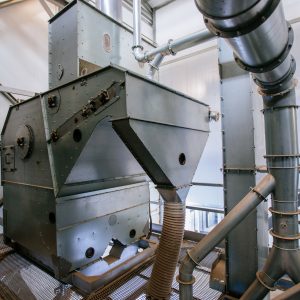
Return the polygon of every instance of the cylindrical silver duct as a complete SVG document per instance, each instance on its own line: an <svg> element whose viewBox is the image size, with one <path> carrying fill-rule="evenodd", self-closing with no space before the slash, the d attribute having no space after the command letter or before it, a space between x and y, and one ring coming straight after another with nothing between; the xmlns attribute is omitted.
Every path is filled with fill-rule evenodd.
<svg viewBox="0 0 300 300"><path fill-rule="evenodd" d="M246 11L258 2L260 1L258 0L226 0L226 5L225 5L224 1L225 0L221 1L201 0L203 1L196 1L197 4L200 11L205 15L217 18L228 18L234 16L239 15L241 12Z"/></svg>
<svg viewBox="0 0 300 300"><path fill-rule="evenodd" d="M266 294L273 289L275 284L285 273L297 284L300 280L300 257L298 215L299 215L297 194L298 190L298 161L299 153L298 149L296 112L297 108L293 76L297 65L290 52L293 42L293 31L290 25L285 20L281 0L238 1L228 0L196 0L196 4L204 16L204 20L207 26L213 33L226 39L233 50L236 62L244 69L253 73L254 80L259 87L264 100L265 106L264 110L266 138L267 164L269 173L275 178L276 184L272 199L272 205L271 209L273 229L269 232L273 235L273 245L272 250L262 271L257 272L256 279L241 298L247 300L263 299Z"/></svg>
<svg viewBox="0 0 300 300"><path fill-rule="evenodd" d="M273 94L277 92L291 88L291 79L295 71L295 65L289 52L293 42L293 31L291 27L285 20L282 4L280 0L241 1L205 0L195 0L199 9L204 15L204 20L208 28L216 35L225 38L233 50L236 61L242 68L252 73L256 83L259 85L263 93ZM285 85L286 82L290 82L288 86Z"/></svg>
<svg viewBox="0 0 300 300"><path fill-rule="evenodd" d="M122 22L122 1L120 0L96 0L96 7L100 10L105 14L114 19L120 22Z"/></svg>
<svg viewBox="0 0 300 300"><path fill-rule="evenodd" d="M141 44L142 40L141 35L141 0L133 0L133 48L138 47L142 49L142 45Z"/></svg>

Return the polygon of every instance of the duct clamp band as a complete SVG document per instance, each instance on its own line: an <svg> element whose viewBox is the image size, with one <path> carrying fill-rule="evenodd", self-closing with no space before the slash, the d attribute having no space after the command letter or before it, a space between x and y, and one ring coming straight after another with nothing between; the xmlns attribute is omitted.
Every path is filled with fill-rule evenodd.
<svg viewBox="0 0 300 300"><path fill-rule="evenodd" d="M196 280L194 276L193 277L190 281L182 281L179 279L179 275L176 276L176 280L179 284L186 285L192 285L194 284Z"/></svg>
<svg viewBox="0 0 300 300"><path fill-rule="evenodd" d="M273 229L270 229L269 232L274 238L277 238L283 240L292 241L299 240L300 238L300 234L299 234L292 236L283 236L278 234L273 231Z"/></svg>
<svg viewBox="0 0 300 300"><path fill-rule="evenodd" d="M267 202L267 199L258 191L254 188L251 187L250 190L251 191L257 194L260 199L265 202Z"/></svg>
<svg viewBox="0 0 300 300"><path fill-rule="evenodd" d="M284 215L289 216L298 215L300 214L300 210L287 212L277 211L275 210L271 207L270 206L269 211L273 214Z"/></svg>
<svg viewBox="0 0 300 300"><path fill-rule="evenodd" d="M168 42L168 50L171 55L175 56L176 55L176 51L175 53L173 49L172 50L172 45L173 39L169 39Z"/></svg>
<svg viewBox="0 0 300 300"><path fill-rule="evenodd" d="M273 285L276 283L276 280L273 279L264 272L260 271L262 272L257 272L256 275L257 280L265 287L269 290L271 291L275 291L276 289L277 288L270 286ZM267 279L268 283L265 282ZM263 275L263 279L262 277Z"/></svg>

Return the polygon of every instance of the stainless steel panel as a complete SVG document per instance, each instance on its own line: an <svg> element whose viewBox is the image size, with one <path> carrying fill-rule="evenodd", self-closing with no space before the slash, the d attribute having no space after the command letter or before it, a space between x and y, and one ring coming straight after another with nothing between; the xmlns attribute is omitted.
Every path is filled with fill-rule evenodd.
<svg viewBox="0 0 300 300"><path fill-rule="evenodd" d="M121 22L122 20L122 1L116 0L96 0L96 7L109 16Z"/></svg>
<svg viewBox="0 0 300 300"><path fill-rule="evenodd" d="M250 187L255 185L255 175L254 130L252 111L251 86L250 76L240 69L234 62L231 51L224 41L220 40L219 45L220 49L219 56L221 83L221 97L223 140L224 205L226 214L248 193ZM261 248L267 241L257 241L257 226L256 211L251 214L235 229L228 236L226 243L226 254L227 258L226 267L227 280L226 287L226 291L231 295L238 297L245 291L255 278L258 262L257 251L253 251L253 249Z"/></svg>
<svg viewBox="0 0 300 300"><path fill-rule="evenodd" d="M249 163L253 169L255 163L253 158L254 148L253 140L254 138L254 131L252 111L251 92L250 87L251 79L248 73L243 71L236 65L234 61L227 63L221 63L221 69L220 74L222 82L221 91L222 102L223 130L225 130L223 137L226 144L222 143L225 150L223 152L224 162L227 168L250 168ZM231 74L227 74L228 70ZM248 138L245 137L246 134Z"/></svg>
<svg viewBox="0 0 300 300"><path fill-rule="evenodd" d="M155 184L179 187L190 184L194 175L208 136L208 132L183 128L175 126L163 125L158 123L141 121L133 119L128 120L113 121L113 126L132 152L151 178ZM185 158L183 163L179 160L182 154Z"/></svg>
<svg viewBox="0 0 300 300"><path fill-rule="evenodd" d="M112 129L111 124L107 118L97 124L84 148L80 154L67 179L65 184L72 184L81 182L94 181L100 178L111 179L138 174L143 174L144 171L126 147L122 141Z"/></svg>
<svg viewBox="0 0 300 300"><path fill-rule="evenodd" d="M52 181L46 143L45 133L43 125L43 118L39 96L31 100L10 108L2 135L2 143L6 146L13 146L15 150L15 172L6 172L4 169L2 180L31 185L41 186L45 187L52 188ZM30 158L23 158L20 154L22 148L18 146L17 141L18 137L18 131L26 125L31 127L33 138L33 142Z"/></svg>
<svg viewBox="0 0 300 300"><path fill-rule="evenodd" d="M64 18L59 18L58 22L50 23L49 28L49 88L50 88L69 82L69 81L78 77L78 56L77 49L78 45L77 36L77 7L73 5L64 13Z"/></svg>
<svg viewBox="0 0 300 300"><path fill-rule="evenodd" d="M138 181L131 176L144 174L144 172L122 142L116 135L110 125L107 123L112 115L119 117L124 114L125 106L124 89L121 93L121 98L116 100L113 105L108 105L105 110L92 116L84 122L77 125L71 126L69 132L56 142L48 145L55 191L61 195L67 195L74 192L79 193L90 191L91 189L108 188L115 186L133 183ZM96 73L85 79L83 85L81 79L73 83L58 89L60 96L60 105L57 113L52 113L53 108L49 108L47 99L49 95L53 94L53 91L44 95L42 103L45 115L45 123L47 139L49 139L52 131L57 129L63 123L70 118L87 104L91 97L97 96L102 90L106 90L114 81L124 81L124 75L120 70L109 68L104 72ZM74 141L73 136L74 129L80 129L82 138L79 142ZM145 177L137 179L141 182L145 180ZM68 152L67 149L73 149Z"/></svg>
<svg viewBox="0 0 300 300"><path fill-rule="evenodd" d="M57 255L70 263L70 271L94 261L102 256L109 243L112 238L118 240L125 245L129 244L137 240L137 238L146 235L148 231L145 221L149 218L148 207L149 209L149 204L141 204L141 205L120 211L113 214L117 219L117 223L113 225L110 225L110 215L105 216L89 220L88 222L84 222L57 232L58 251ZM89 258L86 257L86 250L91 247L95 249L95 253L93 257ZM130 231L135 230L136 234L134 238L130 238Z"/></svg>
<svg viewBox="0 0 300 300"><path fill-rule="evenodd" d="M159 84L153 84L153 82L147 80L133 75L134 74L127 74L126 79L126 90L128 99L127 110L127 114L134 119L143 120L171 125L192 129L204 131L209 131L208 114L209 109L207 105L200 101ZM143 106L138 104L143 100Z"/></svg>
<svg viewBox="0 0 300 300"><path fill-rule="evenodd" d="M102 191L98 191L59 198L56 199L57 204L56 208L57 210L56 219L57 229L62 230L67 227L86 222L90 220L114 214L114 213L145 204L149 204L150 199L149 192L149 183L140 183L138 184L130 185L123 187L112 188ZM115 223L118 221L113 218Z"/></svg>
<svg viewBox="0 0 300 300"><path fill-rule="evenodd" d="M134 71L145 76L147 71L146 65L137 63L132 53L132 32L120 23L112 19L89 4L85 1L77 0L67 7L56 16L50 20L49 31L49 67L50 71L49 76L49 84L50 88L66 83L81 76L89 73L94 70L96 65L100 69L112 64L116 64ZM93 66L90 70L87 63L83 73L79 71L79 60L84 60ZM142 44L145 50L155 47L144 40ZM60 65L64 68L62 74ZM63 75L59 80L59 74Z"/></svg>
<svg viewBox="0 0 300 300"><path fill-rule="evenodd" d="M27 254L28 254L49 267L53 267L52 256L56 254L56 232L55 224L50 223L50 214L55 212L55 204L53 191L34 187L10 184L4 184L4 236L15 241L21 246L26 249Z"/></svg>

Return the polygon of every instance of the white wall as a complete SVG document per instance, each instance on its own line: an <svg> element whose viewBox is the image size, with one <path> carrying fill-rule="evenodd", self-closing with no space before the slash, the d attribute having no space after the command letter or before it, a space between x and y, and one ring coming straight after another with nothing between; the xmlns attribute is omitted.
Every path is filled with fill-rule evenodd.
<svg viewBox="0 0 300 300"><path fill-rule="evenodd" d="M218 51L216 45L216 41L212 41L181 52L174 57L170 56L163 63L159 73L159 78L162 83L168 85L200 100L210 105L212 110L220 111L219 71L218 70ZM178 0L157 11L157 39L159 44L164 43L170 39L175 39L206 28L201 15L196 8L193 0ZM210 135L199 165L193 181L215 183L223 183L221 168L222 168L222 151L221 128L221 122L212 122L210 125ZM223 188L192 187L187 200L189 205L217 207L223 207Z"/></svg>
<svg viewBox="0 0 300 300"><path fill-rule="evenodd" d="M47 24L48 16L44 11L40 4L37 0L26 0L26 1L0 9L0 82L2 85L26 90L39 92L47 89L48 85L48 33ZM0 95L0 129L1 131L10 103L4 97ZM0 189L0 196L2 196L2 189Z"/></svg>
<svg viewBox="0 0 300 300"><path fill-rule="evenodd" d="M48 27L48 16L37 0L26 0L26 1L0 9L0 83L7 86L28 90L40 92L46 90L48 86Z"/></svg>

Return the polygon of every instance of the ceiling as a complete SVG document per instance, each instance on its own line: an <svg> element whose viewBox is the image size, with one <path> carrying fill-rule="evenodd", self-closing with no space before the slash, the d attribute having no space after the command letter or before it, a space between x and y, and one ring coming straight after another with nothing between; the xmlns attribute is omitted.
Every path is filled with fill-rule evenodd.
<svg viewBox="0 0 300 300"><path fill-rule="evenodd" d="M175 1L176 0L146 0L152 8L156 8L156 9L161 7L165 5Z"/></svg>

